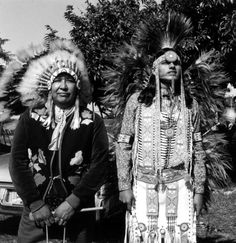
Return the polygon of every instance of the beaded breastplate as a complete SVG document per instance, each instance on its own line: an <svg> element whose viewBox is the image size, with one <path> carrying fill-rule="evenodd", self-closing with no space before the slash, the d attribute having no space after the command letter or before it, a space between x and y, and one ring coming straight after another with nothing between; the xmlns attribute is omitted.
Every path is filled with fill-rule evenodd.
<svg viewBox="0 0 236 243"><path fill-rule="evenodd" d="M134 156L133 161L135 161L135 166L137 174L140 180L152 183L152 176L154 180L158 172L164 169L178 166L183 163L186 170L191 160L192 140L191 111L185 107L183 110L177 109L173 114L172 118L168 117L167 113L163 112L162 111L161 116L157 117L155 102L149 107L140 104L136 117L136 133L137 135L134 142Z"/></svg>

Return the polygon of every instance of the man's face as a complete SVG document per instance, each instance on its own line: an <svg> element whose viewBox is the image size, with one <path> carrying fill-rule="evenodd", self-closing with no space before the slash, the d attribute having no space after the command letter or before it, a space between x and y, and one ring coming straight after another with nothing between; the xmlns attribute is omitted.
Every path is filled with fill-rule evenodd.
<svg viewBox="0 0 236 243"><path fill-rule="evenodd" d="M63 109L68 108L74 105L77 92L77 89L75 81L73 77L69 74L65 73L61 73L54 79L51 87L52 97L54 104Z"/></svg>
<svg viewBox="0 0 236 243"><path fill-rule="evenodd" d="M165 80L169 81L173 80L177 80L180 78L181 70L181 64L180 60L178 56L175 52L171 51L167 51L163 56L163 57L159 64L159 76L160 80Z"/></svg>

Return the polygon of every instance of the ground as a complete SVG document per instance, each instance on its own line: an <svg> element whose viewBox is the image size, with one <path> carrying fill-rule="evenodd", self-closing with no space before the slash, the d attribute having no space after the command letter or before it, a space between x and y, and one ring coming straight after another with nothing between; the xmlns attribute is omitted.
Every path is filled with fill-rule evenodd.
<svg viewBox="0 0 236 243"><path fill-rule="evenodd" d="M212 201L210 206L208 212L204 212L199 221L199 224L197 228L198 232L198 243L236 243L236 184L228 188L214 191L212 197ZM12 217L8 216L0 215L0 243L16 243L16 238L17 226L19 222L19 218Z"/></svg>
<svg viewBox="0 0 236 243"><path fill-rule="evenodd" d="M212 243L214 242L221 243L219 242L226 243L236 242L236 185L232 185L231 187L224 189L214 191L212 197L212 201L207 213L205 211L200 219L198 229L199 243Z"/></svg>

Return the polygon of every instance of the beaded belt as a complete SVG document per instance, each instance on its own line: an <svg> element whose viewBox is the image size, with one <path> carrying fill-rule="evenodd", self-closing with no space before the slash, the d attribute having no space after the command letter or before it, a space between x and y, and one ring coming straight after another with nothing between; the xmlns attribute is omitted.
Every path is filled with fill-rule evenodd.
<svg viewBox="0 0 236 243"><path fill-rule="evenodd" d="M167 183L169 183L177 181L186 177L187 176L187 172L184 170L179 170L173 169L169 168L171 169L164 169L160 172L162 173L153 173L153 171L145 172L147 171L138 170L137 173L136 178L138 181L142 181L146 183L153 184L158 184L160 181L166 184Z"/></svg>

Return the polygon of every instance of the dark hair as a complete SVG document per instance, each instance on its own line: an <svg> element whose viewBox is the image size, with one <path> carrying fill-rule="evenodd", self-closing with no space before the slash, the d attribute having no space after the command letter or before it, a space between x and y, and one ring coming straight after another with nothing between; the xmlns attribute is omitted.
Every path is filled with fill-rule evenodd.
<svg viewBox="0 0 236 243"><path fill-rule="evenodd" d="M149 82L147 86L144 90L142 90L138 98L138 100L140 103L144 103L146 106L150 106L151 105L156 94L156 81L155 76L153 73L150 77ZM180 56L178 52L175 49L171 48L163 48L155 55L155 59L156 59L162 55L166 52L170 50L174 51L175 52ZM180 82L177 82L176 85L174 93L179 95L180 93Z"/></svg>
<svg viewBox="0 0 236 243"><path fill-rule="evenodd" d="M156 94L156 79L154 74L153 73L150 77L149 83L148 84L146 88L141 91L139 97L138 96L138 100L140 103L144 103L146 106L150 106L151 105ZM176 82L175 85L175 89L174 91L175 95L180 95L180 88L181 90L180 82Z"/></svg>
<svg viewBox="0 0 236 243"><path fill-rule="evenodd" d="M145 88L141 91L139 95L138 100L140 103L144 103L146 106L150 106L152 103L156 93L156 81L155 76L153 73L150 77L149 82L146 88Z"/></svg>

